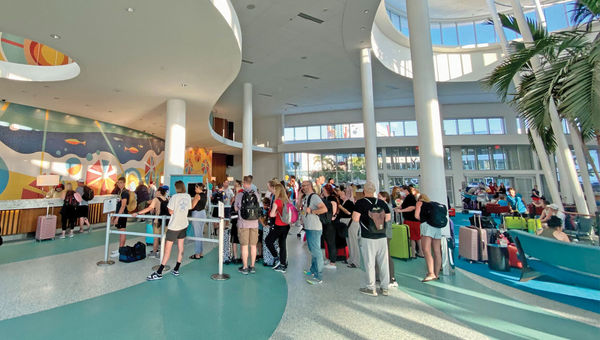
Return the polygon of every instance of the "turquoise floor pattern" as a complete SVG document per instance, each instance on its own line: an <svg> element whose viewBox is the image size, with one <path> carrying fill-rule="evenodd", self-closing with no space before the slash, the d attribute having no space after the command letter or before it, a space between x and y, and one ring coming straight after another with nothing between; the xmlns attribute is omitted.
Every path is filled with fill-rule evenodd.
<svg viewBox="0 0 600 340"><path fill-rule="evenodd" d="M0 247L0 265L15 262L28 260L48 256L62 254L98 246L104 245L106 236L105 229L96 229L91 233L75 234L74 238L59 239L58 237L54 240L47 240L40 242L30 240L6 243ZM145 232L145 224L141 222L128 223L127 231ZM110 235L110 242L118 242L118 235Z"/></svg>
<svg viewBox="0 0 600 340"><path fill-rule="evenodd" d="M181 275L177 278L167 272L161 281L146 282L112 293L80 302L0 322L0 338L5 339L151 339L267 339L277 327L285 308L287 297L287 286L284 277L279 273L261 266L254 275L244 276L237 272L237 267L227 265L224 271L233 277L227 281L215 281L209 278L215 271L217 252L213 251L201 261L195 261L181 268Z"/></svg>
<svg viewBox="0 0 600 340"><path fill-rule="evenodd" d="M396 277L400 289L421 301L453 317L474 330L481 332L495 339L596 339L600 330L587 324L569 320L541 309L518 301L497 292L467 277L458 271L455 276L444 277L439 281L430 282L425 284L420 282L421 276L416 276L415 272L424 274L424 261L420 259L406 262L394 259Z"/></svg>

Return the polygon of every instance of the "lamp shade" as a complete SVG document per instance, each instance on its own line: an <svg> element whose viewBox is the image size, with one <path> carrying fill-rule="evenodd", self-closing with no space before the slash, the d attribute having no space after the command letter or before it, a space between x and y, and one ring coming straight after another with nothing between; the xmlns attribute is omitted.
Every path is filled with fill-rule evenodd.
<svg viewBox="0 0 600 340"><path fill-rule="evenodd" d="M59 184L59 175L41 175L37 176L36 181L37 186L55 186Z"/></svg>

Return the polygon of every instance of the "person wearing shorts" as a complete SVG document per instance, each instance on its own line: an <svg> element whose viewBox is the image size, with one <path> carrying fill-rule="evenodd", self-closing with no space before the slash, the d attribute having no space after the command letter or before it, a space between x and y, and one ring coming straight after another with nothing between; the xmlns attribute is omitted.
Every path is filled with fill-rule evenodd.
<svg viewBox="0 0 600 340"><path fill-rule="evenodd" d="M235 200L234 208L238 213L238 236L242 252L242 265L239 269L239 272L245 275L251 273L255 273L255 263L257 251L258 235L258 220L244 220L240 211L242 207L242 198L246 192L252 195L255 195L257 202L261 202L257 193L252 188L252 178L249 176L245 176L243 180L243 192L237 193ZM250 252L250 262L248 258Z"/></svg>
<svg viewBox="0 0 600 340"><path fill-rule="evenodd" d="M183 257L184 247L184 243L189 222L188 217L188 213L192 208L192 200L189 194L187 194L185 184L181 181L177 181L175 184L177 194L173 195L169 201L168 205L168 209L171 216L166 234L166 239L163 260L158 269L147 277L147 280L150 281L162 279L162 272L169 259L173 244L177 241L178 251L177 263L171 272L175 276L179 276L179 270Z"/></svg>

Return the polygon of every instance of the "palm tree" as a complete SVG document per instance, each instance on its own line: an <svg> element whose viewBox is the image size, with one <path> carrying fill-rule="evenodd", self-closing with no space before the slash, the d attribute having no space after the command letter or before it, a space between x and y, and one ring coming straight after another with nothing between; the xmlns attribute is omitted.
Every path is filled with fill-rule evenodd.
<svg viewBox="0 0 600 340"><path fill-rule="evenodd" d="M568 119L570 126L579 130L572 137L581 135L583 141L595 138L600 130L600 34L592 33L592 25L600 16L600 2L596 0L582 0L577 2L571 18L575 24L573 30L549 34L532 20L528 21L534 40L533 45L520 42L512 42L509 54L501 64L483 81L485 85L496 90L502 100L513 105L529 127L536 128L543 140L548 154L556 149L556 143L550 122L549 103L554 100L561 118ZM513 17L500 15L503 26L520 34L519 27ZM509 93L514 76L520 76L522 80L513 93ZM535 58L540 60L541 66L534 69L532 62ZM583 160L577 160L585 166L579 168L587 170L587 163Z"/></svg>

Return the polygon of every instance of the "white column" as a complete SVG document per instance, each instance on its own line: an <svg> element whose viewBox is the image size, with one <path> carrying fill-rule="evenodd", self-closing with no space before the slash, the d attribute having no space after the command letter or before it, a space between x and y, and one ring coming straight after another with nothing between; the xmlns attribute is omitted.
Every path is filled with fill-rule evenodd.
<svg viewBox="0 0 600 340"><path fill-rule="evenodd" d="M433 56L428 8L428 0L407 0L406 3L409 28L410 32L410 46L413 74L413 87L418 134L420 165L420 172L421 176L419 185L421 191L429 196L431 200L445 204L447 200L444 163L443 157L444 151L441 126L440 109L438 101L437 88L434 72ZM448 228L444 228L445 232L449 232Z"/></svg>
<svg viewBox="0 0 600 340"><path fill-rule="evenodd" d="M562 211L563 209L560 193L558 189L558 183L555 174L556 167L550 165L543 142L539 134L535 128L531 128L530 131L535 148L535 152L537 153L548 187L549 193L551 200L559 206ZM498 16L494 0L487 0L488 7L492 15L495 30L501 41L501 47L505 56L508 56L508 43ZM516 76L513 80L517 88L520 84L520 77ZM521 129L525 130L524 120L521 120ZM540 184L539 183L541 189L541 182Z"/></svg>
<svg viewBox="0 0 600 340"><path fill-rule="evenodd" d="M584 192L588 208L590 214L594 215L596 213L597 209L595 201L595 197L591 183L589 174L588 169L588 164L584 154L583 147L583 143L578 128L573 124L569 121L569 128L571 132L571 138L574 149L579 167L579 171L582 179Z"/></svg>
<svg viewBox="0 0 600 340"><path fill-rule="evenodd" d="M184 100L180 99L167 99L166 124L165 151L164 168L164 184L171 186L170 179L171 175L182 175L184 171L185 161L186 133L186 104ZM174 192L173 187L170 192Z"/></svg>
<svg viewBox="0 0 600 340"><path fill-rule="evenodd" d="M578 212L584 214L588 214L589 212L581 186L579 182L572 154L563 131L562 123L560 118L553 98L549 99L549 113L551 120L551 124L557 144L557 153L560 159L566 167L564 175L561 173L562 180L566 180L567 184L571 188L576 207ZM532 34L526 20L521 6L519 0L511 0L514 12L522 37L526 43L534 43ZM536 71L541 69L541 62L536 58L532 58L531 63L534 70Z"/></svg>
<svg viewBox="0 0 600 340"><path fill-rule="evenodd" d="M243 132L242 164L242 176L251 175L252 173L252 150L253 130L252 121L253 123L252 100L252 83L243 83L243 125L242 123Z"/></svg>
<svg viewBox="0 0 600 340"><path fill-rule="evenodd" d="M367 181L373 182L378 189L379 187L379 181L377 164L376 133L374 108L372 75L371 56L371 52L370 48L363 48L360 55L361 73L362 105L365 145L365 152L366 174Z"/></svg>
<svg viewBox="0 0 600 340"><path fill-rule="evenodd" d="M545 30L547 25L545 15L543 11L543 9L541 5L540 0L534 0L536 11L536 16L539 23Z"/></svg>

